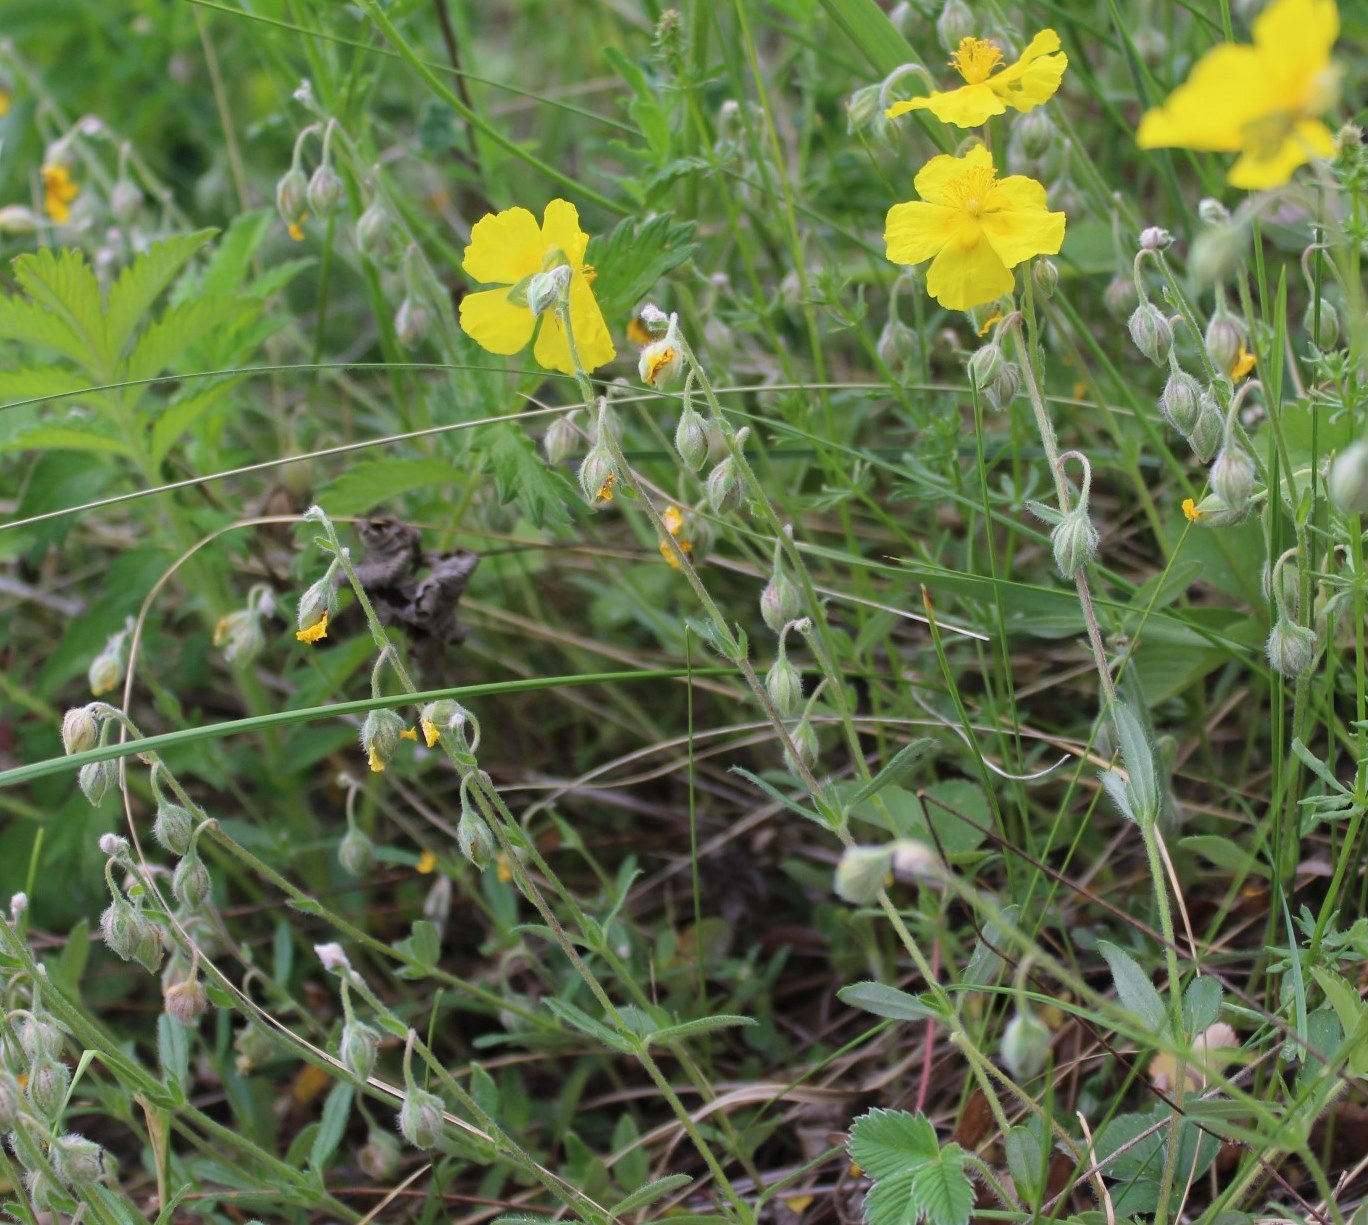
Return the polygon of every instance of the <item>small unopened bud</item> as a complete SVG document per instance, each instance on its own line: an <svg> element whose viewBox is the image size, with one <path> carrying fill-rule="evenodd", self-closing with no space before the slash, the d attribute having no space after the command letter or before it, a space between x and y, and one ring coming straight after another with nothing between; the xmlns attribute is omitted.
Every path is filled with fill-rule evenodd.
<svg viewBox="0 0 1368 1225"><path fill-rule="evenodd" d="M1172 244L1172 234L1164 228L1154 226L1144 228L1139 237L1139 246L1141 250L1151 252L1164 250Z"/></svg>
<svg viewBox="0 0 1368 1225"><path fill-rule="evenodd" d="M728 455L715 465L707 477L705 489L707 500L713 512L720 515L736 509L740 506L742 499L741 481L736 470L736 463L732 456Z"/></svg>
<svg viewBox="0 0 1368 1225"><path fill-rule="evenodd" d="M920 352L920 339L916 331L897 319L889 319L882 328L876 344L876 351L879 358L890 371L896 374L906 370L918 359Z"/></svg>
<svg viewBox="0 0 1368 1225"><path fill-rule="evenodd" d="M373 1129L368 1132L367 1141L356 1154L357 1165L378 1185L389 1181L398 1169L402 1154L398 1141L392 1134Z"/></svg>
<svg viewBox="0 0 1368 1225"><path fill-rule="evenodd" d="M340 1044L340 1059L355 1078L363 1083L368 1080L375 1065L379 1048L380 1035L374 1028L354 1020L344 1024Z"/></svg>
<svg viewBox="0 0 1368 1225"><path fill-rule="evenodd" d="M992 411L1003 411L1010 405L1017 395L1021 382L1020 369L1015 362L1005 362L999 371L996 379L985 387L982 393L985 405Z"/></svg>
<svg viewBox="0 0 1368 1225"><path fill-rule="evenodd" d="M45 1055L52 1058L58 1057L62 1051L64 1040L62 1030L50 1020L44 1017L30 1015L23 1017L18 1027L17 1034L21 1047L30 1060L35 1060Z"/></svg>
<svg viewBox="0 0 1368 1225"><path fill-rule="evenodd" d="M345 190L343 181L329 163L324 162L315 170L308 183L307 194L308 205L317 216L325 218L331 215L341 201Z"/></svg>
<svg viewBox="0 0 1368 1225"><path fill-rule="evenodd" d="M803 772L800 766L810 771L817 765L819 748L817 735L809 722L805 718L795 727L789 730L793 751L786 747L784 753L785 764L792 773L799 774Z"/></svg>
<svg viewBox="0 0 1368 1225"><path fill-rule="evenodd" d="M166 948L161 926L141 916L137 916L136 937L132 957L150 972L156 972L160 966L165 954Z"/></svg>
<svg viewBox="0 0 1368 1225"><path fill-rule="evenodd" d="M164 991L164 1005L166 1013L179 1024L189 1027L194 1025L207 1009L208 1002L205 990L196 973L174 983Z"/></svg>
<svg viewBox="0 0 1368 1225"><path fill-rule="evenodd" d="M19 205L7 205L0 209L0 234L9 235L21 235L34 233L41 224L38 215L29 208Z"/></svg>
<svg viewBox="0 0 1368 1225"><path fill-rule="evenodd" d="M494 848L493 836L483 818L467 805L463 805L463 809L457 828L458 846L463 856L479 871L484 871L493 856Z"/></svg>
<svg viewBox="0 0 1368 1225"><path fill-rule="evenodd" d="M1285 615L1279 615L1267 641L1266 648L1269 661L1273 669L1285 678L1295 680L1309 672L1315 660L1317 641L1315 632L1308 627L1298 624Z"/></svg>
<svg viewBox="0 0 1368 1225"><path fill-rule="evenodd" d="M785 624L799 616L802 610L802 600L797 586L781 571L776 569L761 594L760 605L762 616L767 626L777 635Z"/></svg>
<svg viewBox="0 0 1368 1225"><path fill-rule="evenodd" d="M225 659L231 663L247 664L253 661L260 653L264 645L264 637L261 626L260 617L255 609L247 608L233 611L224 616L217 625L213 637L214 645L221 647Z"/></svg>
<svg viewBox="0 0 1368 1225"><path fill-rule="evenodd" d="M338 861L345 871L354 876L361 876L371 867L375 860L374 847L370 838L361 831L353 827L348 830L339 844L338 853Z"/></svg>
<svg viewBox="0 0 1368 1225"><path fill-rule="evenodd" d="M1042 257L1035 260L1032 269L1032 274L1036 287L1046 300L1050 299L1056 291L1060 276L1058 266L1052 259Z"/></svg>
<svg viewBox="0 0 1368 1225"><path fill-rule="evenodd" d="M613 487L617 479L614 460L606 445L596 443L587 454L579 467L578 478L581 489L587 503L594 509L613 501Z"/></svg>
<svg viewBox="0 0 1368 1225"><path fill-rule="evenodd" d="M91 692L94 696L100 696L115 689L124 677L124 660L121 648L112 641L111 645L106 647L92 662L88 670L88 681Z"/></svg>
<svg viewBox="0 0 1368 1225"><path fill-rule="evenodd" d="M965 0L947 0L936 21L937 36L942 47L947 53L954 54L958 49L963 39L973 36L978 32L979 26L978 20Z"/></svg>
<svg viewBox="0 0 1368 1225"><path fill-rule="evenodd" d="M399 743L399 738L406 728L403 719L390 709L376 709L369 712L363 723L360 734L361 746L367 755L370 771L382 772L392 759Z"/></svg>
<svg viewBox="0 0 1368 1225"><path fill-rule="evenodd" d="M101 835L98 841L98 846L102 854L113 859L121 859L125 857L129 849L129 843L127 839L110 831Z"/></svg>
<svg viewBox="0 0 1368 1225"><path fill-rule="evenodd" d="M1197 423L1186 437L1196 456L1204 463L1210 461L1224 437L1224 416L1210 387L1203 390L1200 400Z"/></svg>
<svg viewBox="0 0 1368 1225"><path fill-rule="evenodd" d="M140 932L140 917L125 899L118 897L102 913L100 922L101 936L108 948L123 960L132 960Z"/></svg>
<svg viewBox="0 0 1368 1225"><path fill-rule="evenodd" d="M566 302L573 272L568 265L559 265L549 270L535 274L529 280L526 291L528 307L535 317Z"/></svg>
<svg viewBox="0 0 1368 1225"><path fill-rule="evenodd" d="M330 972L350 971L350 963L341 945L335 942L314 945L314 951L324 969Z"/></svg>
<svg viewBox="0 0 1368 1225"><path fill-rule="evenodd" d="M1346 514L1361 515L1368 511L1368 439L1360 439L1350 445L1337 455L1330 469L1328 481L1328 490L1331 502L1337 509Z"/></svg>
<svg viewBox="0 0 1368 1225"><path fill-rule="evenodd" d="M28 1074L26 1093L30 1106L44 1121L52 1122L59 1116L65 1103L67 1091L70 1084L70 1073L66 1065L51 1057L42 1056L31 1064Z"/></svg>
<svg viewBox="0 0 1368 1225"><path fill-rule="evenodd" d="M936 879L940 874L940 863L933 849L925 843L915 839L903 839L896 840L891 846L890 871L895 880L900 883L913 883Z"/></svg>
<svg viewBox="0 0 1368 1225"><path fill-rule="evenodd" d="M1099 541L1099 534L1091 522L1085 502L1071 508L1053 529L1051 535L1052 550L1057 568L1063 578L1073 578L1095 557Z"/></svg>
<svg viewBox="0 0 1368 1225"><path fill-rule="evenodd" d="M1339 316L1337 310L1328 299L1321 297L1318 308L1316 302L1309 303L1303 315L1303 327L1310 336L1316 348L1323 352L1333 350L1338 343L1340 332Z"/></svg>
<svg viewBox="0 0 1368 1225"><path fill-rule="evenodd" d="M1242 511L1248 507L1254 488L1257 474L1253 459L1241 444L1232 441L1223 446L1212 464L1209 474L1209 481L1212 489L1230 509Z"/></svg>
<svg viewBox="0 0 1368 1225"><path fill-rule="evenodd" d="M1015 1014L1004 1030L1000 1047L1000 1057L1009 1074L1017 1081L1032 1079L1044 1070L1048 1059L1051 1036L1048 1026L1034 1013L1027 1008Z"/></svg>
<svg viewBox="0 0 1368 1225"><path fill-rule="evenodd" d="M114 218L121 226L130 227L135 223L143 205L143 194L137 186L127 179L121 178L115 184L110 195L110 210Z"/></svg>
<svg viewBox="0 0 1368 1225"><path fill-rule="evenodd" d="M394 324L396 337L401 345L410 350L416 348L426 336L430 326L431 316L427 308L407 295L401 303L395 315Z"/></svg>
<svg viewBox="0 0 1368 1225"><path fill-rule="evenodd" d="M74 1133L69 1133L54 1140L51 1145L50 1154L53 1170L59 1180L68 1186L85 1187L98 1182L104 1175L103 1149L93 1141Z"/></svg>
<svg viewBox="0 0 1368 1225"><path fill-rule="evenodd" d="M393 246L393 226L387 211L377 198L365 209L356 223L355 236L357 248L366 258L379 262L391 253Z"/></svg>
<svg viewBox="0 0 1368 1225"><path fill-rule="evenodd" d="M1300 568L1296 560L1289 557L1276 567L1270 567L1266 561L1261 572L1261 586L1266 600L1288 611L1295 618L1300 608L1300 585L1301 577ZM1278 577L1275 592L1273 577L1275 571Z"/></svg>
<svg viewBox="0 0 1368 1225"><path fill-rule="evenodd" d="M570 457L579 446L579 433L568 414L554 418L549 425L543 437L543 451L549 464L558 465Z"/></svg>
<svg viewBox="0 0 1368 1225"><path fill-rule="evenodd" d="M639 358L639 376L649 386L665 389L673 388L683 376L684 364L679 345L668 335L647 345L642 351Z"/></svg>
<svg viewBox="0 0 1368 1225"><path fill-rule="evenodd" d="M968 361L968 373L972 384L976 389L983 391L997 382L1006 363L1002 348L997 342L990 342L983 345L974 352Z"/></svg>
<svg viewBox="0 0 1368 1225"><path fill-rule="evenodd" d="M707 426L700 414L690 406L686 406L680 416L675 433L675 446L682 460L690 469L697 471L707 459L709 447L709 440Z"/></svg>
<svg viewBox="0 0 1368 1225"><path fill-rule="evenodd" d="M1197 234L1191 245L1187 260L1190 279L1199 288L1223 283L1233 275L1244 258L1251 239L1252 231L1249 225L1232 221L1221 224L1212 224Z"/></svg>
<svg viewBox="0 0 1368 1225"><path fill-rule="evenodd" d="M28 895L22 891L12 894L10 901L10 911L11 919L16 921L27 911L29 903Z"/></svg>
<svg viewBox="0 0 1368 1225"><path fill-rule="evenodd" d="M1174 370L1168 379L1159 400L1160 411L1169 424L1186 438L1196 426L1200 411L1202 390L1197 380L1191 375L1181 370Z"/></svg>
<svg viewBox="0 0 1368 1225"><path fill-rule="evenodd" d="M1234 317L1227 312L1219 311L1210 320L1205 331L1204 342L1208 354L1213 364L1220 373L1229 374L1245 341L1244 332Z"/></svg>
<svg viewBox="0 0 1368 1225"><path fill-rule="evenodd" d="M884 108L881 104L882 85L877 83L856 89L846 102L846 111L848 124L847 131L852 134L870 127L883 117Z"/></svg>
<svg viewBox="0 0 1368 1225"><path fill-rule="evenodd" d="M180 861L174 871L172 879L172 892L178 902L188 910L197 910L210 892L211 882L209 871L198 854L189 854Z"/></svg>
<svg viewBox="0 0 1368 1225"><path fill-rule="evenodd" d="M63 719L61 734L64 750L68 755L94 748L98 740L99 723L94 716L92 707L88 705L69 709Z"/></svg>
<svg viewBox="0 0 1368 1225"><path fill-rule="evenodd" d="M444 1109L441 1100L433 1094L414 1086L406 1093L398 1119L398 1130L406 1142L419 1149L428 1149L434 1147L441 1135L444 1124Z"/></svg>
<svg viewBox="0 0 1368 1225"><path fill-rule="evenodd" d="M13 1129L18 1118L22 1103L22 1092L16 1078L6 1069L0 1068L0 1130L7 1132Z"/></svg>
<svg viewBox="0 0 1368 1225"><path fill-rule="evenodd" d="M1106 310L1114 319L1121 320L1128 318L1138 304L1138 295L1132 278L1119 272L1111 279L1103 293L1103 303Z"/></svg>
<svg viewBox="0 0 1368 1225"><path fill-rule="evenodd" d="M871 905L876 901L881 891L893 882L890 868L891 848L887 846L849 846L844 849L834 875L833 888L839 898L854 905Z"/></svg>
<svg viewBox="0 0 1368 1225"><path fill-rule="evenodd" d="M1220 200L1210 197L1204 197L1198 204L1198 215L1202 222L1208 225L1221 225L1228 224L1231 220L1231 215L1228 209Z"/></svg>
<svg viewBox="0 0 1368 1225"><path fill-rule="evenodd" d="M1148 301L1136 307L1128 322L1128 328L1134 344L1148 359L1160 366L1166 361L1173 344L1172 326L1161 310Z"/></svg>
<svg viewBox="0 0 1368 1225"><path fill-rule="evenodd" d="M1043 107L1022 114L1015 122L1012 129L1012 138L1024 156L1033 161L1043 158L1050 150L1058 138L1058 131Z"/></svg>
<svg viewBox="0 0 1368 1225"><path fill-rule="evenodd" d="M795 667L788 660L786 654L781 654L768 671L765 678L766 692L781 718L787 719L796 716L802 700L802 684L800 675Z"/></svg>
<svg viewBox="0 0 1368 1225"><path fill-rule="evenodd" d="M99 807L106 796L113 782L117 767L110 761L99 761L85 764L78 772L78 784L85 797L92 806Z"/></svg>
<svg viewBox="0 0 1368 1225"><path fill-rule="evenodd" d="M175 855L182 856L188 851L195 821L189 810L182 806L163 799L158 806L153 828L153 836L159 844Z"/></svg>
<svg viewBox="0 0 1368 1225"><path fill-rule="evenodd" d="M280 216L287 224L297 224L307 215L308 203L308 181L302 169L296 166L287 171L277 182L276 191L277 208Z"/></svg>

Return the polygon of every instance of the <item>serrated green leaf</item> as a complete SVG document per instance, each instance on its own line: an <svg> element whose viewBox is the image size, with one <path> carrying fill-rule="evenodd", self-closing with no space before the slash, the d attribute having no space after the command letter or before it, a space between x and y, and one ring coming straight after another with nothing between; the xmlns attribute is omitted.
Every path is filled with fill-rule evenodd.
<svg viewBox="0 0 1368 1225"><path fill-rule="evenodd" d="M202 418L214 410L229 391L237 387L246 379L246 375L227 378L201 387L194 392L170 404L154 422L150 437L149 449L153 465L160 465L182 436Z"/></svg>
<svg viewBox="0 0 1368 1225"><path fill-rule="evenodd" d="M499 501L504 504L515 503L535 526L555 528L570 523L567 500L570 495L570 485L544 463L521 428L511 424L504 428L495 427L488 439L485 468L493 480Z"/></svg>
<svg viewBox="0 0 1368 1225"><path fill-rule="evenodd" d="M334 518L366 513L381 504L412 490L429 486L450 484L461 479L461 474L447 461L435 459L378 460L354 464L318 491L318 501Z"/></svg>
<svg viewBox="0 0 1368 1225"><path fill-rule="evenodd" d="M965 1151L957 1144L949 1143L941 1151L937 1159L914 1171L909 1189L912 1205L919 1217L925 1217L934 1225L967 1225L973 1205L973 1189L964 1169Z"/></svg>
<svg viewBox="0 0 1368 1225"><path fill-rule="evenodd" d="M230 225L208 261L201 278L185 277L175 287L172 298L173 305L199 297L209 298L238 293L243 289L257 250L268 234L278 215L274 209L263 209L238 215Z"/></svg>
<svg viewBox="0 0 1368 1225"><path fill-rule="evenodd" d="M132 457L132 452L128 444L118 438L97 432L93 429L82 429L60 426L40 426L26 431L0 448L6 451L35 450L73 450Z"/></svg>
<svg viewBox="0 0 1368 1225"><path fill-rule="evenodd" d="M320 1173L326 1166L340 1144L350 1117L355 1085L347 1081L337 1081L326 1098L309 1156L309 1164Z"/></svg>
<svg viewBox="0 0 1368 1225"><path fill-rule="evenodd" d="M610 1215L615 1217L644 1207L694 1182L692 1176L685 1174L672 1174L646 1183L609 1208Z"/></svg>
<svg viewBox="0 0 1368 1225"><path fill-rule="evenodd" d="M228 334L250 323L260 311L261 303L257 299L243 296L222 296L196 300L169 307L159 319L149 325L138 339L125 364L124 373L129 380L150 379L176 367L189 349L207 337Z"/></svg>
<svg viewBox="0 0 1368 1225"><path fill-rule="evenodd" d="M1344 978L1322 967L1314 967L1312 974L1336 1015L1346 1038L1354 1036L1368 1017L1368 1006L1359 995L1358 991Z"/></svg>
<svg viewBox="0 0 1368 1225"><path fill-rule="evenodd" d="M691 222L677 223L672 214L660 214L646 221L624 218L607 237L595 237L589 244L587 259L597 271L594 292L606 318L614 329L652 290L659 279L692 257L695 249L695 225Z"/></svg>
<svg viewBox="0 0 1368 1225"><path fill-rule="evenodd" d="M67 400L74 395L90 391L90 380L82 374L60 366L43 366L24 369L0 371L0 411L10 410L25 402L59 398ZM99 392L90 397L97 400Z"/></svg>
<svg viewBox="0 0 1368 1225"><path fill-rule="evenodd" d="M852 1124L847 1147L851 1160L876 1182L905 1173L922 1163L937 1160L940 1151L934 1128L925 1117L904 1111L876 1108L857 1118Z"/></svg>
<svg viewBox="0 0 1368 1225"><path fill-rule="evenodd" d="M714 1016L701 1018L656 1030L644 1036L650 1045L668 1045L722 1029L757 1025L753 1018L737 1015L720 1014Z"/></svg>
<svg viewBox="0 0 1368 1225"><path fill-rule="evenodd" d="M905 1021L916 1021L940 1018L940 1010L918 997L892 986L871 981L866 981L845 986L837 992L838 998L847 1005L886 1018Z"/></svg>
<svg viewBox="0 0 1368 1225"><path fill-rule="evenodd" d="M1128 953L1108 941L1098 941L1098 947L1111 969L1119 1000L1124 1007L1136 1015L1148 1030L1158 1033L1167 1029L1168 1015L1164 1004L1148 975Z"/></svg>
<svg viewBox="0 0 1368 1225"><path fill-rule="evenodd" d="M103 355L110 366L122 355L127 344L156 300L175 278L194 254L215 236L216 230L207 229L196 232L172 236L154 243L121 272L110 289L106 314Z"/></svg>
<svg viewBox="0 0 1368 1225"><path fill-rule="evenodd" d="M98 282L82 251L68 248L55 252L47 247L20 256L12 262L16 279L33 304L49 313L66 333L67 345L59 348L102 381L107 381L112 367L106 359L105 332L103 303ZM5 325L0 317L0 330Z"/></svg>

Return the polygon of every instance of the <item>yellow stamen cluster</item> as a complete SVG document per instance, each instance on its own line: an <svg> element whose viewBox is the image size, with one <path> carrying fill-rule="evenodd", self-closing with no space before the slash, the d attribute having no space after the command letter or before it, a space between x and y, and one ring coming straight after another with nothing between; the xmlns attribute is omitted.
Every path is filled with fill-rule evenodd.
<svg viewBox="0 0 1368 1225"><path fill-rule="evenodd" d="M1003 61L1003 55L1000 49L990 41L969 36L962 39L957 50L953 53L949 63L968 84L979 84L986 80Z"/></svg>

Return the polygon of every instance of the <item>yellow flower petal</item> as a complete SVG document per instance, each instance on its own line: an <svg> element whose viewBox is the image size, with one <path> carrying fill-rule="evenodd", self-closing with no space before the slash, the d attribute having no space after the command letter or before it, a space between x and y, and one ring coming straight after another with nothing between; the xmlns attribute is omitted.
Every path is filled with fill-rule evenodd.
<svg viewBox="0 0 1368 1225"><path fill-rule="evenodd" d="M990 79L988 84L1008 106L1022 112L1027 112L1052 98L1059 88L1068 63L1067 56L1061 52L1059 36L1053 29L1046 29L1036 35L1016 63Z"/></svg>
<svg viewBox="0 0 1368 1225"><path fill-rule="evenodd" d="M941 122L963 127L971 127L983 124L992 116L1005 113L1007 106L988 83L961 86L955 90L933 93L927 97L913 99L897 104L887 112L890 117L912 110L929 109Z"/></svg>
<svg viewBox="0 0 1368 1225"><path fill-rule="evenodd" d="M931 203L957 208L961 205L963 196L960 186L970 170L979 172L991 181L994 175L992 158L985 146L975 144L964 156L939 155L930 159L918 172L914 179L914 188L922 199Z"/></svg>
<svg viewBox="0 0 1368 1225"><path fill-rule="evenodd" d="M403 740L412 741L416 742L418 733L416 728L406 728L399 733L399 738Z"/></svg>
<svg viewBox="0 0 1368 1225"><path fill-rule="evenodd" d="M549 202L545 207L540 234L544 256L557 249L575 271L582 271L584 255L589 237L581 230L576 206L567 201L557 198Z"/></svg>
<svg viewBox="0 0 1368 1225"><path fill-rule="evenodd" d="M459 310L462 329L480 346L495 354L511 355L524 349L532 336L536 321L530 310L525 306L518 306L508 300L508 289L488 290L466 295L461 301Z"/></svg>
<svg viewBox="0 0 1368 1225"><path fill-rule="evenodd" d="M997 309L992 312L978 329L977 334L978 338L983 338L992 328L1005 317L1001 309Z"/></svg>
<svg viewBox="0 0 1368 1225"><path fill-rule="evenodd" d="M1043 254L1057 254L1062 246L1066 225L1066 215L1062 212L1049 212L1041 210L1016 210L985 213L980 219L981 231L1005 267L1011 268L1031 257Z"/></svg>
<svg viewBox="0 0 1368 1225"><path fill-rule="evenodd" d="M305 234L300 221L291 221L287 228L290 238L294 241L298 242L304 240Z"/></svg>
<svg viewBox="0 0 1368 1225"><path fill-rule="evenodd" d="M383 772L386 768L385 763L379 756L373 746L368 752L368 759L369 767L372 772Z"/></svg>
<svg viewBox="0 0 1368 1225"><path fill-rule="evenodd" d="M482 217L471 230L471 243L464 250L463 270L477 282L513 285L527 276L542 271L544 248L541 232L532 213L520 206Z"/></svg>
<svg viewBox="0 0 1368 1225"><path fill-rule="evenodd" d="M1201 517L1203 512L1198 509L1193 498L1190 497L1183 500L1182 505L1182 510L1184 515L1189 522L1195 522Z"/></svg>
<svg viewBox="0 0 1368 1225"><path fill-rule="evenodd" d="M684 521L683 513L676 507L672 505L666 507L661 516L663 524L670 535L677 536L682 528Z"/></svg>
<svg viewBox="0 0 1368 1225"><path fill-rule="evenodd" d="M327 636L328 614L325 610L319 620L310 626L297 630L296 639L301 642L311 644Z"/></svg>
<svg viewBox="0 0 1368 1225"><path fill-rule="evenodd" d="M1146 112L1137 131L1137 142L1141 148L1180 147L1206 151L1233 151L1241 148L1243 125L1257 113L1252 101L1261 93L1264 71L1263 58L1248 46L1223 44L1209 51L1194 67L1184 84L1180 85L1161 106Z"/></svg>
<svg viewBox="0 0 1368 1225"><path fill-rule="evenodd" d="M1324 64L1339 34L1339 19L1335 0L1275 0L1254 19L1251 32L1254 45L1271 57L1300 64L1307 62Z"/></svg>
<svg viewBox="0 0 1368 1225"><path fill-rule="evenodd" d="M1015 283L1014 275L1004 264L988 241L980 235L979 239L967 246L958 241L947 244L931 264L927 276L927 292L947 309L964 310L987 303L1012 291Z"/></svg>
<svg viewBox="0 0 1368 1225"><path fill-rule="evenodd" d="M573 273L569 290L569 314L580 358L586 370L591 371L614 360L616 352L601 311L586 279L579 273ZM534 348L534 356L539 364L546 368L564 373L574 373L568 346L560 320L553 315L545 315Z"/></svg>
<svg viewBox="0 0 1368 1225"><path fill-rule="evenodd" d="M915 264L936 256L953 235L959 216L958 211L942 205L915 201L893 205L887 214L885 236L888 260L901 264Z"/></svg>
<svg viewBox="0 0 1368 1225"><path fill-rule="evenodd" d="M1283 140L1271 149L1263 147L1247 147L1231 168L1228 179L1232 186L1248 190L1259 190L1279 186L1287 182L1296 169L1313 158L1328 158L1335 154L1334 136L1321 120L1302 120L1295 125Z"/></svg>
<svg viewBox="0 0 1368 1225"><path fill-rule="evenodd" d="M1256 357L1246 347L1242 341L1238 353L1231 366L1229 373L1233 382L1238 382L1245 378L1254 368L1256 364Z"/></svg>
<svg viewBox="0 0 1368 1225"><path fill-rule="evenodd" d="M427 748L433 748L438 742L440 738L440 733L436 725L429 720L423 719L421 722L421 728Z"/></svg>

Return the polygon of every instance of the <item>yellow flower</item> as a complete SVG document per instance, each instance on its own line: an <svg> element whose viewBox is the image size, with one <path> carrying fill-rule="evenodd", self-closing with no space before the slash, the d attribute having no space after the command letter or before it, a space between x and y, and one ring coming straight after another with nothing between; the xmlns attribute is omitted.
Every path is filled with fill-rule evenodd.
<svg viewBox="0 0 1368 1225"><path fill-rule="evenodd" d="M373 745L368 751L368 761L370 772L384 772L386 768L386 764L377 752L376 748Z"/></svg>
<svg viewBox="0 0 1368 1225"><path fill-rule="evenodd" d="M585 368L592 371L615 358L613 343L591 287L594 271L583 262L588 237L580 228L576 207L563 199L554 199L547 204L540 228L531 212L519 207L484 216L472 229L471 242L465 249L463 268L474 280L503 286L467 295L460 303L461 326L480 346L495 354L510 355L523 350L537 329L537 319L526 304L527 281L535 275L564 264L570 266L569 315L576 345ZM541 366L564 373L573 373L573 365L561 320L549 311L542 320L533 353Z"/></svg>
<svg viewBox="0 0 1368 1225"><path fill-rule="evenodd" d="M1251 373L1256 364L1256 357L1246 347L1242 340L1237 355L1233 361L1229 373L1232 381L1237 383Z"/></svg>
<svg viewBox="0 0 1368 1225"><path fill-rule="evenodd" d="M425 742L428 748L432 748L438 743L440 736L440 732L436 725L428 719L421 719L420 724Z"/></svg>
<svg viewBox="0 0 1368 1225"><path fill-rule="evenodd" d="M1011 268L1036 255L1058 253L1065 235L1065 213L1047 211L1045 188L1037 181L1021 175L998 180L988 149L978 145L962 157L943 155L932 158L918 173L913 183L923 200L897 204L889 210L886 222L887 259L900 264L915 264L932 259L927 278L927 291L946 309L967 310L1011 292L1015 282Z"/></svg>
<svg viewBox="0 0 1368 1225"><path fill-rule="evenodd" d="M410 727L405 729L399 733L399 739L416 742L418 734L418 729Z"/></svg>
<svg viewBox="0 0 1368 1225"><path fill-rule="evenodd" d="M680 533L684 524L684 517L677 507L671 505L666 508L661 517L664 525L670 536L676 539L679 550L687 555L692 553L693 545L688 539L680 539ZM659 544L659 549L665 561L674 569L681 570L682 566L669 540L662 539Z"/></svg>
<svg viewBox="0 0 1368 1225"><path fill-rule="evenodd" d="M437 858L434 852L425 848L422 852L416 865L416 871L420 874L429 874L433 872L437 865Z"/></svg>
<svg viewBox="0 0 1368 1225"><path fill-rule="evenodd" d="M72 178L69 169L62 164L50 163L42 166L41 174L44 190L44 210L52 221L57 224L66 224L70 217L70 203L79 195L80 187Z"/></svg>
<svg viewBox="0 0 1368 1225"><path fill-rule="evenodd" d="M1183 500L1182 505L1182 510L1184 515L1189 522L1195 522L1202 517L1203 512L1198 508L1193 498L1190 497Z"/></svg>
<svg viewBox="0 0 1368 1225"><path fill-rule="evenodd" d="M328 614L325 609L318 621L310 626L300 629L296 633L296 639L301 642L308 643L313 643L325 637L327 632Z"/></svg>
<svg viewBox="0 0 1368 1225"><path fill-rule="evenodd" d="M950 62L966 83L958 88L896 103L885 112L891 119L912 110L929 109L940 121L963 127L978 126L994 115L1004 114L1008 107L1025 112L1049 100L1058 89L1068 62L1065 54L1060 51L1060 39L1054 30L1046 29L1038 33L1015 63L998 71L1003 59L1001 50L990 41L969 37L962 39Z"/></svg>
<svg viewBox="0 0 1368 1225"><path fill-rule="evenodd" d="M1276 0L1253 21L1253 45L1222 43L1206 53L1164 104L1145 113L1136 135L1141 148L1170 147L1241 153L1227 177L1232 186L1249 189L1271 188L1286 183L1296 169L1314 157L1331 157L1335 151L1333 133L1319 118L1334 102L1338 80L1329 55L1338 33L1339 20L1334 0Z"/></svg>

